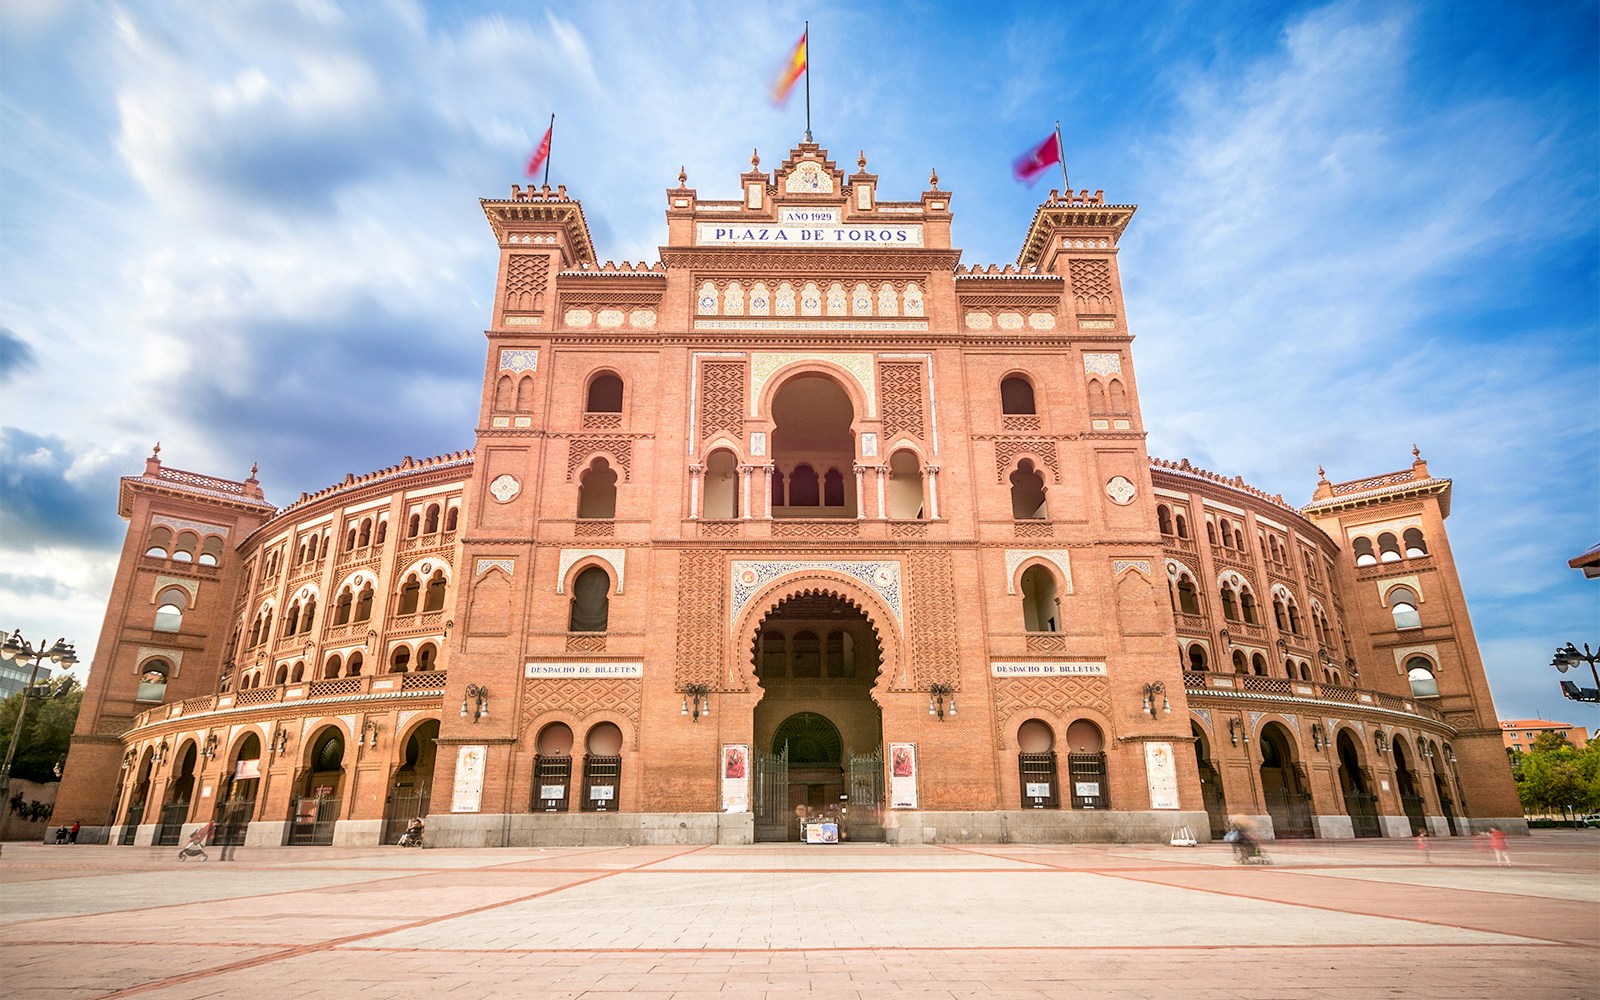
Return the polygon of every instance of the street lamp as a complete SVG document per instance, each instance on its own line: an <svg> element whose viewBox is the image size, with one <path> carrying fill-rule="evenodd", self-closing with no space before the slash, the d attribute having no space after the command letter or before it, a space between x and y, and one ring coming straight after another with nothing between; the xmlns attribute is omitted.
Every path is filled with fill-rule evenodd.
<svg viewBox="0 0 1600 1000"><path fill-rule="evenodd" d="M1157 719L1157 712L1154 699L1158 693L1161 697L1161 712L1169 715L1171 711L1164 684L1161 680L1156 682L1144 684L1142 690L1142 711L1149 714L1152 719Z"/></svg>
<svg viewBox="0 0 1600 1000"><path fill-rule="evenodd" d="M1588 664L1595 679L1596 688L1584 688L1573 682L1564 680L1560 684L1564 696L1570 700L1589 703L1600 702L1600 670L1596 666L1600 659L1600 652L1593 652L1585 642L1581 653L1573 643L1569 642L1556 650L1551 663L1559 672L1564 673L1582 663Z"/></svg>
<svg viewBox="0 0 1600 1000"><path fill-rule="evenodd" d="M24 689L16 721L3 765L0 769L0 821L3 821L9 809L9 790L13 760L21 735L28 702L35 694L34 689L39 668L45 658L67 669L79 661L71 643L60 637L48 650L43 648L43 641L36 647L23 638L18 628L0 646L0 652L20 666L32 661L27 685Z"/></svg>

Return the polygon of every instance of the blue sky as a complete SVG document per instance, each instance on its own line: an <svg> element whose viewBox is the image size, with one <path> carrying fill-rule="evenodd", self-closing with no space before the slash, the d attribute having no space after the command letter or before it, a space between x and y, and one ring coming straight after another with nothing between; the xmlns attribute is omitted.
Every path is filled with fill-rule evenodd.
<svg viewBox="0 0 1600 1000"><path fill-rule="evenodd" d="M772 109L766 87L807 15L812 19L813 131L842 163L864 150L887 198L915 198L936 166L966 263L1011 262L1047 181L1030 190L1011 181L1008 163L1062 120L1073 184L1141 205L1121 255L1150 451L1235 475L1299 504L1309 499L1320 463L1336 481L1405 468L1413 441L1455 489L1450 536L1502 718L1540 715L1596 727L1600 712L1560 700L1548 657L1560 641L1600 641L1600 589L1564 564L1600 538L1600 291L1596 3L1485 3L857 4L695 3L123 3L17 0L0 7L0 602L0 625L95 646L123 527L115 513L117 477L137 472L156 439L173 466L241 479L253 460L276 503L400 458L470 447L496 253L475 199L505 196L552 112L559 114L551 176L583 201L601 258L653 260L665 233L663 194L682 164L704 196L732 197L754 146L770 167L800 138L802 105Z"/></svg>

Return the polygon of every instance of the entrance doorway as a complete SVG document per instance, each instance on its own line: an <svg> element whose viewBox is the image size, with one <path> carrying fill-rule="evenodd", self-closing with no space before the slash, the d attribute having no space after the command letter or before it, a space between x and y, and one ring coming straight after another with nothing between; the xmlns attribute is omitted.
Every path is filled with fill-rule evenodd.
<svg viewBox="0 0 1600 1000"><path fill-rule="evenodd" d="M407 738L403 759L392 779L386 804L385 825L381 844L395 844L413 819L427 818L440 721L431 719L420 723Z"/></svg>
<svg viewBox="0 0 1600 1000"><path fill-rule="evenodd" d="M881 649L871 622L861 610L837 594L813 593L786 598L770 611L758 629L753 653L755 673L764 693L754 712L756 790L753 797L757 840L799 840L801 814L841 819L841 835L854 840L882 840L882 716L871 694L881 666Z"/></svg>

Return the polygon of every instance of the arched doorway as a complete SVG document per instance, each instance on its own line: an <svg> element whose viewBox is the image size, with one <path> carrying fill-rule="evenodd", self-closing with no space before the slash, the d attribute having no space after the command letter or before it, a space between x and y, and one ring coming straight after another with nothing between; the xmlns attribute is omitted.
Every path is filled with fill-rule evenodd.
<svg viewBox="0 0 1600 1000"><path fill-rule="evenodd" d="M413 818L426 818L428 814L440 721L429 718L417 725L406 738L401 760L392 778L386 804L383 844L395 844Z"/></svg>
<svg viewBox="0 0 1600 1000"><path fill-rule="evenodd" d="M1208 817L1212 840L1218 840L1225 835L1228 825L1226 798L1220 777L1211 759L1211 748L1202 727L1198 723L1190 722L1193 737L1202 797Z"/></svg>
<svg viewBox="0 0 1600 1000"><path fill-rule="evenodd" d="M1424 816L1424 802L1415 777L1410 768L1405 738L1396 736L1393 741L1392 748L1395 766L1396 782L1403 809L1408 819L1413 837L1427 828Z"/></svg>
<svg viewBox="0 0 1600 1000"><path fill-rule="evenodd" d="M1071 791L1070 804L1073 809L1110 809L1109 790L1103 732L1099 726L1087 719L1077 719L1067 726L1066 739L1068 747L1068 779Z"/></svg>
<svg viewBox="0 0 1600 1000"><path fill-rule="evenodd" d="M291 803L289 846L331 846L344 790L344 761L346 745L343 733L337 726L329 725L317 732L310 742L310 753L295 781L296 796Z"/></svg>
<svg viewBox="0 0 1600 1000"><path fill-rule="evenodd" d="M771 505L774 518L856 518L859 503L853 471L857 446L852 426L856 415L850 397L833 378L814 373L797 375L785 381L774 394L771 411L774 422L771 455L773 469Z"/></svg>
<svg viewBox="0 0 1600 1000"><path fill-rule="evenodd" d="M872 695L880 669L883 653L871 621L862 610L836 594L812 592L787 597L771 609L758 627L752 652L756 677L764 694L754 710L753 797L757 840L794 840L801 835L796 812L830 815L842 813L848 819L840 832L854 840L882 839L881 815L883 782L881 710Z"/></svg>
<svg viewBox="0 0 1600 1000"><path fill-rule="evenodd" d="M1433 765L1432 776L1441 811L1448 826L1450 836L1458 836L1458 831L1455 816L1454 804L1443 771L1447 764L1447 757L1438 750L1438 743L1429 742L1430 751L1429 758Z"/></svg>
<svg viewBox="0 0 1600 1000"><path fill-rule="evenodd" d="M154 754L148 747L143 753L138 766L136 782L130 797L120 838L120 845L129 846L134 843L138 826L142 824L150 791L152 775L154 767Z"/></svg>
<svg viewBox="0 0 1600 1000"><path fill-rule="evenodd" d="M1059 783L1054 730L1046 721L1031 717L1020 724L1017 733L1020 803L1023 808L1060 808Z"/></svg>
<svg viewBox="0 0 1600 1000"><path fill-rule="evenodd" d="M541 812L566 812L569 808L574 734L569 726L561 722L554 722L543 727L538 734L535 745L536 752L530 811Z"/></svg>
<svg viewBox="0 0 1600 1000"><path fill-rule="evenodd" d="M198 754L194 742L188 741L180 750L161 815L161 823L154 842L158 846L176 846L179 842L181 829L188 817L195 781L195 770Z"/></svg>
<svg viewBox="0 0 1600 1000"><path fill-rule="evenodd" d="M231 768L226 772L222 789L218 796L214 819L218 826L215 843L237 845L244 842L250 822L253 818L261 775L261 740L257 734L249 733L239 743L233 755Z"/></svg>
<svg viewBox="0 0 1600 1000"><path fill-rule="evenodd" d="M1349 729L1339 731L1336 743L1338 774L1346 811L1352 822L1354 836L1360 838L1381 836L1375 795L1371 791L1370 777L1361 763L1356 742Z"/></svg>
<svg viewBox="0 0 1600 1000"><path fill-rule="evenodd" d="M1276 838L1309 838L1314 836L1314 828L1311 820L1309 795L1294 752L1295 742L1282 725L1272 722L1262 727L1259 739L1261 757L1260 776L1267 812L1272 817Z"/></svg>

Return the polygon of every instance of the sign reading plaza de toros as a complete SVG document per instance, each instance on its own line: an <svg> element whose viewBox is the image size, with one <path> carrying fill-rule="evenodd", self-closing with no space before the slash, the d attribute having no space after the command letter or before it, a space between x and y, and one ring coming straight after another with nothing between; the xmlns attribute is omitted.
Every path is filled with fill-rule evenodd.
<svg viewBox="0 0 1600 1000"><path fill-rule="evenodd" d="M777 223L752 224L731 219L727 222L700 222L696 224L696 244L706 246L849 247L923 247L923 233L921 224L888 223L844 224L841 209L824 207L780 208Z"/></svg>

